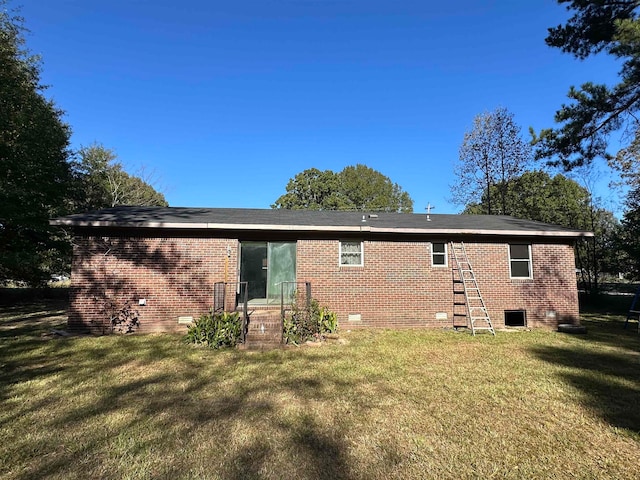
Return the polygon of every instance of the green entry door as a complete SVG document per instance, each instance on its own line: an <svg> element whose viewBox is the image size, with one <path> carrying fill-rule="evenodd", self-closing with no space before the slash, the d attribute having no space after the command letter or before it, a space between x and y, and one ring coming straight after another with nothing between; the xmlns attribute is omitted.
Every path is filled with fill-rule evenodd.
<svg viewBox="0 0 640 480"><path fill-rule="evenodd" d="M240 282L248 281L248 299L254 303L279 303L283 282L294 282L296 266L296 242L242 242L241 247L240 270ZM292 295L295 285L284 283L284 295Z"/></svg>

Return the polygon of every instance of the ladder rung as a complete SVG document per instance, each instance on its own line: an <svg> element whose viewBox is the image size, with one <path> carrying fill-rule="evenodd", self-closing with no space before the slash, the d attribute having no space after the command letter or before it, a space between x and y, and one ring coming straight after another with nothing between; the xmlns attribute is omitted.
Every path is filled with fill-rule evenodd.
<svg viewBox="0 0 640 480"><path fill-rule="evenodd" d="M453 277L459 277L453 280L454 288L453 286L454 300L456 295L465 294L465 301L454 301L454 306L466 306L466 314L453 313L453 318L459 318L466 317L470 324L473 334L477 330L487 330L496 335L490 319L489 314L481 294L476 277L471 264L467 256L465 246L463 242L450 242L456 268L453 269ZM457 291L455 285L463 285L463 292ZM484 326L478 327L474 326L477 321ZM640 287L637 294L640 295ZM634 309L635 305L630 308Z"/></svg>

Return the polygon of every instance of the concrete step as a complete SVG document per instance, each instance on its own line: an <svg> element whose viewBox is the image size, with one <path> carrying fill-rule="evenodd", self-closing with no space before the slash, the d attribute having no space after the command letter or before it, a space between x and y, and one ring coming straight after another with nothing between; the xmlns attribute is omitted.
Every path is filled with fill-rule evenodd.
<svg viewBox="0 0 640 480"><path fill-rule="evenodd" d="M249 315L249 318L255 319L259 319L267 321L273 321L281 319L281 316L279 312L275 313L271 312L254 312Z"/></svg>
<svg viewBox="0 0 640 480"><path fill-rule="evenodd" d="M255 319L253 318L249 320L248 326L251 327L251 326L256 327L256 326L265 325L265 329L267 326L272 327L279 327L279 329L282 325L282 321L279 319L275 320L271 320Z"/></svg>
<svg viewBox="0 0 640 480"><path fill-rule="evenodd" d="M281 331L266 331L263 333L259 331L252 331L247 333L246 338L246 342L255 341L260 341L281 342L283 337Z"/></svg>
<svg viewBox="0 0 640 480"><path fill-rule="evenodd" d="M250 315L246 339L242 348L248 350L264 350L277 348L282 345L282 323L279 311L255 311Z"/></svg>
<svg viewBox="0 0 640 480"><path fill-rule="evenodd" d="M259 341L255 340L251 341L248 339L240 347L240 349L247 350L262 350L281 348L283 344L280 340L279 342L273 341Z"/></svg>
<svg viewBox="0 0 640 480"><path fill-rule="evenodd" d="M269 342L253 342L249 343L247 342L240 345L239 348L240 350L257 351L261 351L272 350L280 348L284 345L280 341L279 343Z"/></svg>
<svg viewBox="0 0 640 480"><path fill-rule="evenodd" d="M278 321L279 322L263 322L253 320L249 322L248 327L249 330L282 330L282 322Z"/></svg>
<svg viewBox="0 0 640 480"><path fill-rule="evenodd" d="M274 314L266 313L257 314L257 312L249 316L248 330L262 330L264 327L264 330L276 330L280 331L282 328L282 321L279 313Z"/></svg>

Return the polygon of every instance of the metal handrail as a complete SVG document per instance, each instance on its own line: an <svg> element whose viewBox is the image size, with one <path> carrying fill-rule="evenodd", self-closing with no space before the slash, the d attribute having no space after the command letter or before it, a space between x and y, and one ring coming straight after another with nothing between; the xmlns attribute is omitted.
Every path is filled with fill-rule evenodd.
<svg viewBox="0 0 640 480"><path fill-rule="evenodd" d="M311 282L284 281L286 282L280 282L281 290L281 318L284 323L285 313L284 290L284 285L292 285L295 287L291 290L295 293L291 296L295 298L297 289L297 285L305 285L305 293L306 307L308 310L311 306ZM291 303L286 304L291 306Z"/></svg>
<svg viewBox="0 0 640 480"><path fill-rule="evenodd" d="M241 312L241 343L245 342L248 329L248 321L249 317L248 308L248 286L249 282L218 282L214 283L213 312L222 312L227 311L227 289L233 285L236 296L234 307L235 312L240 304L242 305ZM311 283L299 281L287 281L276 284L280 286L280 300L281 318L283 322L286 314L286 307L292 305L297 293L302 290L297 288L299 285L304 286L305 304L307 311L311 306ZM285 287L289 293L291 294L285 295ZM292 299L290 301L285 302L286 298Z"/></svg>

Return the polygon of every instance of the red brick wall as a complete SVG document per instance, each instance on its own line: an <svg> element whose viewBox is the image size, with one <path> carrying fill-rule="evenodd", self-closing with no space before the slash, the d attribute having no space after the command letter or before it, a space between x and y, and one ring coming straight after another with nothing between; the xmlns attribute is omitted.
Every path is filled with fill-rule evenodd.
<svg viewBox="0 0 640 480"><path fill-rule="evenodd" d="M128 301L138 311L142 332L187 330L177 322L179 316L197 317L210 309L213 302L213 284L226 278L230 282L237 282L238 240L229 238L193 238L99 237L79 236L75 239L69 324L71 329L88 328L99 333L108 323L104 309L105 299L112 299L119 308ZM297 250L297 281L311 281L313 297L337 312L341 329L362 326L387 327L448 327L452 325L453 302L452 263L450 250L447 268L431 266L430 242L420 241L364 241L364 266L339 266L339 240L299 240ZM504 243L466 243L467 251L495 327L504 326L504 310L526 310L528 326L554 326L558 323L578 321L578 307L573 248L568 244L532 243L533 280L513 280L509 278L508 244ZM349 314L360 314L361 321L348 321ZM436 313L446 314L446 319L436 320ZM139 299L146 299L146 306L138 306ZM231 253L227 261L227 247ZM556 312L554 318L547 312Z"/></svg>
<svg viewBox="0 0 640 480"><path fill-rule="evenodd" d="M74 244L74 259L72 267L69 324L70 329L87 329L100 333L109 325L108 317L104 310L105 300L112 300L119 309L128 301L139 314L140 331L146 332L175 330L186 331L186 326L178 324L178 316L192 316L196 318L210 309L213 303L213 284L217 281L224 281L228 246L231 254L228 260L228 282L236 281L238 243L236 239L184 238L104 237L86 237L76 236ZM140 299L146 299L146 306L138 306Z"/></svg>
<svg viewBox="0 0 640 480"><path fill-rule="evenodd" d="M361 326L392 327L447 327L452 325L453 297L452 259L450 250L447 267L436 267L431 265L430 243L426 242L364 242L364 266L339 267L339 242L335 240L303 240L298 242L298 279L312 282L313 297L337 312L342 328ZM578 303L573 249L571 245L532 244L533 280L510 280L508 243L467 243L466 248L482 294L495 327L504 326L504 310L526 310L527 325L553 327L560 322L571 323L578 320ZM349 314L360 314L362 320L349 322ZM436 320L436 313L446 313L446 319Z"/></svg>
<svg viewBox="0 0 640 480"><path fill-rule="evenodd" d="M526 310L527 325L537 327L556 327L558 323L577 323L579 318L578 299L573 245L567 244L555 244L531 243L533 279L510 279L509 254L508 243L492 243L488 244L466 244L467 252L477 278L480 289L495 326L504 326L504 310Z"/></svg>
<svg viewBox="0 0 640 480"><path fill-rule="evenodd" d="M360 314L362 320L352 325L384 326L388 327L437 326L435 311L450 311L452 304L452 291L451 272L449 268L432 268L427 242L411 242L365 241L363 246L364 266L339 266L339 242L335 240L302 240L298 243L297 272L298 280L311 281L313 297L337 312L342 328L348 327L348 314Z"/></svg>

